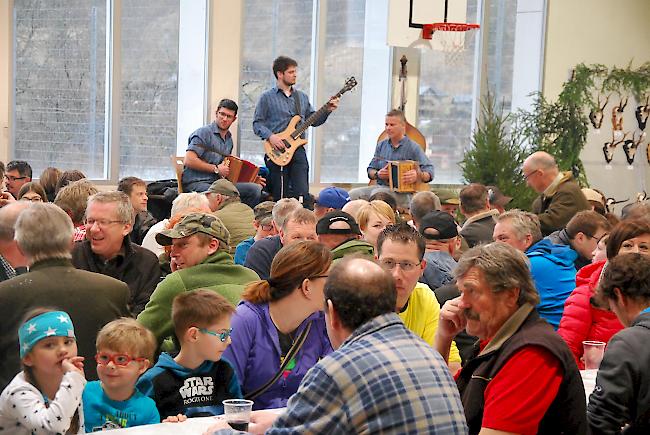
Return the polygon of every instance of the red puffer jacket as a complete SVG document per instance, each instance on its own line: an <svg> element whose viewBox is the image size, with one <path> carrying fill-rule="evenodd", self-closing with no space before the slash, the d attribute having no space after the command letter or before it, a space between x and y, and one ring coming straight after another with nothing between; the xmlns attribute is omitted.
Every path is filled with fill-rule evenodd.
<svg viewBox="0 0 650 435"><path fill-rule="evenodd" d="M580 359L583 354L583 348L582 341L587 340L601 341L607 343L614 334L621 330L623 326L613 312L597 308L591 305L590 300L596 289L606 260L585 266L579 270L576 276L576 288L567 299L564 306L564 310L559 327L557 331L567 343L573 354L580 369L584 369L584 364Z"/></svg>

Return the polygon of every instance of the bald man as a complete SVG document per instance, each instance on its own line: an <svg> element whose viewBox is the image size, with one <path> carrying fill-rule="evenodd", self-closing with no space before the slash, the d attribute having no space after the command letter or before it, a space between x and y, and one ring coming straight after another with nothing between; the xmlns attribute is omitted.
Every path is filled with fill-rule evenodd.
<svg viewBox="0 0 650 435"><path fill-rule="evenodd" d="M522 172L528 186L540 194L534 201L532 205L532 211L539 216L542 232L545 237L554 231L564 228L568 222L578 211L590 209L590 205L570 172L560 172L554 157L545 152L540 151L532 154L523 162Z"/></svg>

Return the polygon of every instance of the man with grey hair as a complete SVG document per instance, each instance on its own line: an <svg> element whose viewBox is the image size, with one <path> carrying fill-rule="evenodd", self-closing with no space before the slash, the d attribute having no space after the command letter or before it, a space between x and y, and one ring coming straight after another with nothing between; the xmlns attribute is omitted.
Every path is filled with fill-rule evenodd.
<svg viewBox="0 0 650 435"><path fill-rule="evenodd" d="M14 238L14 227L20 213L31 205L29 201L16 201L0 208L0 281L4 281L14 277L18 274L26 272L27 259L18 247L17 243Z"/></svg>
<svg viewBox="0 0 650 435"><path fill-rule="evenodd" d="M442 309L436 338L436 348L446 360L454 336L463 329L479 338L472 356L459 372L456 378L470 433L560 433L587 434L585 395L581 378L574 359L566 344L538 314L535 307L539 299L529 272L526 257L513 247L497 242L472 248L462 256L455 272L461 296L446 302Z"/></svg>
<svg viewBox="0 0 650 435"><path fill-rule="evenodd" d="M0 388L4 388L21 369L18 353L17 330L27 312L38 307L55 307L69 314L75 326L77 337L78 353L85 358L84 367L86 377L90 380L97 379L94 356L96 351L95 340L97 333L106 323L129 314L127 304L129 293L127 285L115 279L98 274L75 269L70 261L73 235L73 225L68 215L54 204L40 203L32 205L21 212L15 225L15 237L19 247L27 258L30 268L29 272L0 283L0 315L2 319L0 331Z"/></svg>
<svg viewBox="0 0 650 435"><path fill-rule="evenodd" d="M540 195L534 201L532 205L532 211L539 216L542 234L546 236L555 231L564 228L570 219L579 211L592 209L570 171L561 173L553 156L543 151L539 151L530 155L523 163L522 172L527 184Z"/></svg>
<svg viewBox="0 0 650 435"><path fill-rule="evenodd" d="M172 217L190 210L200 212L210 212L209 202L205 194L194 192L188 193L181 193L172 201L171 216ZM142 247L151 251L158 257L164 252L164 247L157 243L155 236L169 226L169 219L164 219L150 228L143 240Z"/></svg>
<svg viewBox="0 0 650 435"><path fill-rule="evenodd" d="M542 239L539 220L537 216L531 213L515 209L500 215L495 226L493 236L495 241L505 243L526 254L529 259L532 276L541 299L537 307L539 314L557 330L564 308L564 303L575 287L576 270L574 264L578 254L568 246L554 245L549 239Z"/></svg>
<svg viewBox="0 0 650 435"><path fill-rule="evenodd" d="M123 192L111 191L97 193L88 199L85 222L87 234L86 240L75 243L72 254L72 261L76 268L107 275L125 282L129 286L131 293L129 304L130 309L134 315L140 313L144 308L161 277L161 269L157 257L149 251L132 242L128 234L132 231L133 209L129 197Z"/></svg>
<svg viewBox="0 0 650 435"><path fill-rule="evenodd" d="M441 204L437 195L430 191L423 191L415 193L411 201L409 211L415 227L419 229L419 224L425 215L433 211L441 210Z"/></svg>
<svg viewBox="0 0 650 435"><path fill-rule="evenodd" d="M261 279L268 279L270 275L270 270L273 259L282 247L296 241L307 240L317 241L316 224L316 219L314 213L307 209L301 207L292 211L286 218L282 219L278 235L264 238L255 242L249 250L244 266L254 271L259 275ZM274 208L274 220L275 218L275 209L281 201L279 201Z"/></svg>

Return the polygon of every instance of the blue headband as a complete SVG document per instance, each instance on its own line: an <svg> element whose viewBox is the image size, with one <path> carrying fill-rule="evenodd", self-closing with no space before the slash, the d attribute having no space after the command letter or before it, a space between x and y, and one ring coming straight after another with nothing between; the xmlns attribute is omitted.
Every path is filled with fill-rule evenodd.
<svg viewBox="0 0 650 435"><path fill-rule="evenodd" d="M52 336L68 337L75 338L74 329L71 319L67 313L62 311L54 311L41 314L29 320L22 325L19 330L20 357L23 358L33 347L37 342L45 338Z"/></svg>

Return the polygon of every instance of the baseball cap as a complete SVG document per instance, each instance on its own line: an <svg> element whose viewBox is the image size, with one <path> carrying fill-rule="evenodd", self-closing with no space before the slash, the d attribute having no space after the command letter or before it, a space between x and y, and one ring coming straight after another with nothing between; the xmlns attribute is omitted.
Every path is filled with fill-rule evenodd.
<svg viewBox="0 0 650 435"><path fill-rule="evenodd" d="M317 235L334 234L352 234L361 235L361 233L358 225L354 218L349 214L340 210L337 210L326 213L317 223L316 230Z"/></svg>
<svg viewBox="0 0 650 435"><path fill-rule="evenodd" d="M238 190L234 184L228 180L224 178L221 179L219 179L212 183L207 192L210 193L221 194L227 196L241 196Z"/></svg>
<svg viewBox="0 0 650 435"><path fill-rule="evenodd" d="M441 204L456 205L460 204L459 198L457 193L453 191L445 189L442 189L435 192L440 200Z"/></svg>
<svg viewBox="0 0 650 435"><path fill-rule="evenodd" d="M488 196L490 204L497 205L503 207L509 203L512 199L512 197L504 195L499 189L498 187L494 186L486 186L488 192Z"/></svg>
<svg viewBox="0 0 650 435"><path fill-rule="evenodd" d="M164 230L156 235L156 241L163 246L168 246L172 244L172 240L187 237L200 232L211 236L215 238L226 245L229 245L229 241L230 235L228 230L224 225L221 220L212 214L211 213L190 213L182 218L173 228Z"/></svg>
<svg viewBox="0 0 650 435"><path fill-rule="evenodd" d="M457 226L452 216L443 211L431 211L422 218L420 228L420 232L424 238L434 240L446 240L458 236L458 231ZM427 229L437 230L438 234L432 234L432 232L426 232Z"/></svg>
<svg viewBox="0 0 650 435"><path fill-rule="evenodd" d="M255 206L253 210L254 212L254 219L261 225L265 225L270 223L272 219L272 212L275 202L271 201L264 201Z"/></svg>
<svg viewBox="0 0 650 435"><path fill-rule="evenodd" d="M350 197L347 191L341 188L333 186L331 186L324 189L320 192L318 197L315 202L320 206L328 208L341 209L346 203L350 201Z"/></svg>

